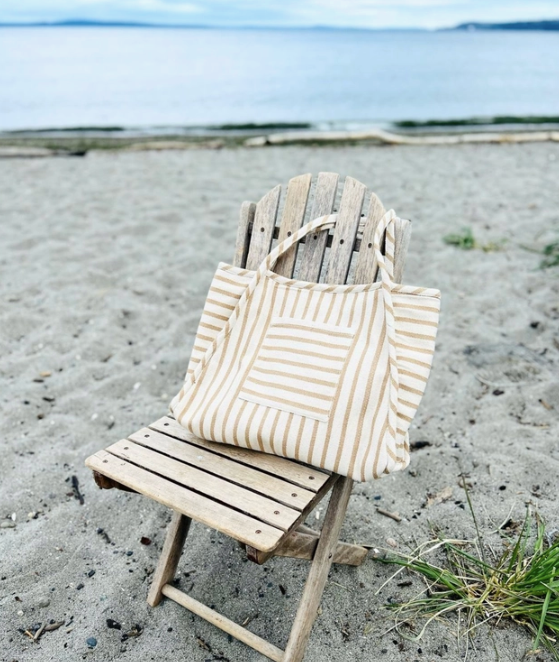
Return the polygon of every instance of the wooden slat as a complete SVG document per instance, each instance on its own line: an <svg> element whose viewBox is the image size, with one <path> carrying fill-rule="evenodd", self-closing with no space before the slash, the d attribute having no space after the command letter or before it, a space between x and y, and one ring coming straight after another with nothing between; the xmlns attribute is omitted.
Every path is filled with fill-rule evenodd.
<svg viewBox="0 0 559 662"><path fill-rule="evenodd" d="M296 558L306 560L312 560L315 553L319 538L319 532L307 533L302 531L301 527L296 531L292 531L273 553L274 556ZM365 547L353 544L342 542L338 542L333 556L332 563L356 566L361 565L366 558L369 550ZM253 551L249 547L247 550L250 559L261 563L260 559L263 552Z"/></svg>
<svg viewBox="0 0 559 662"><path fill-rule="evenodd" d="M333 284L344 284L347 278L360 219L364 198L367 190L365 186L351 177L346 177L338 214L338 219L333 234L332 246L330 252L326 282Z"/></svg>
<svg viewBox="0 0 559 662"><path fill-rule="evenodd" d="M180 513L174 511L171 523L168 527L163 549L153 576L147 600L148 604L153 607L158 605L162 598L162 587L173 580L176 572L186 537L188 533L192 519Z"/></svg>
<svg viewBox="0 0 559 662"><path fill-rule="evenodd" d="M339 474L332 474L327 482L315 496L313 500L302 512L298 520L292 528L292 530L297 529L302 526L308 516L316 506L330 491L340 478ZM275 549L268 552L260 552L248 544L246 547L248 558L253 561L259 564L266 562L269 558L275 554Z"/></svg>
<svg viewBox="0 0 559 662"><path fill-rule="evenodd" d="M376 194L372 192L367 217L364 225L361 244L354 275L354 284L370 283L376 281L377 267L377 262L374 249L374 237L377 225L385 213L384 207Z"/></svg>
<svg viewBox="0 0 559 662"><path fill-rule="evenodd" d="M353 250L354 252L358 252L360 250L361 242L361 238L359 235L354 239ZM332 245L332 235L328 234L326 242L326 245L329 249ZM274 233L274 239L277 239L279 236L279 227L276 226ZM308 237L304 237L297 243L302 244L306 244ZM311 240L314 241L314 240L311 236ZM301 277L300 280L304 280ZM313 282L312 280L308 282ZM252 229L249 230L252 232ZM323 232L326 234L326 231ZM360 225L361 228L361 222Z"/></svg>
<svg viewBox="0 0 559 662"><path fill-rule="evenodd" d="M256 650L265 656L277 662L282 662L285 653L279 648L222 615L167 583L162 590L163 594L202 618Z"/></svg>
<svg viewBox="0 0 559 662"><path fill-rule="evenodd" d="M255 270L270 251L275 225L281 191L281 185L278 185L264 196L256 205L255 216L246 265L246 269Z"/></svg>
<svg viewBox="0 0 559 662"><path fill-rule="evenodd" d="M299 511L303 510L315 496L314 492L301 488L294 492L293 484L230 459L167 435L149 428L145 428L129 436L131 440L203 470L231 481L275 500Z"/></svg>
<svg viewBox="0 0 559 662"><path fill-rule="evenodd" d="M139 466L185 486L228 506L285 531L289 530L300 516L300 512L280 504L268 498L196 468L128 440L122 440L105 449L110 453ZM222 523L218 521L213 524L214 528L222 529Z"/></svg>
<svg viewBox="0 0 559 662"><path fill-rule="evenodd" d="M315 620L329 572L348 504L354 482L349 478L345 477L337 481L334 487L312 564L285 652L283 662L302 662L312 627Z"/></svg>
<svg viewBox="0 0 559 662"><path fill-rule="evenodd" d="M283 241L302 226L305 215L312 177L310 173L293 178L289 181L286 195L278 237L279 242ZM286 277L292 277L297 255L297 244L280 257L274 268L274 272Z"/></svg>
<svg viewBox="0 0 559 662"><path fill-rule="evenodd" d="M407 253L411 237L412 225L409 220L401 219L400 222L396 223L395 232L395 252L394 275L394 283L401 283L403 279L404 267Z"/></svg>
<svg viewBox="0 0 559 662"><path fill-rule="evenodd" d="M239 224L237 234L234 260L232 265L236 267L244 268L247 259L250 239L249 229L253 226L256 208L256 203L244 201L241 207Z"/></svg>
<svg viewBox="0 0 559 662"><path fill-rule="evenodd" d="M318 282L322 266L325 251L329 237L329 231L325 230L306 238L303 259L301 263L298 276L300 280L311 282ZM315 188L310 220L332 213L334 206L339 177L338 173L321 172L318 176Z"/></svg>
<svg viewBox="0 0 559 662"><path fill-rule="evenodd" d="M231 445L205 441L194 436L170 417L163 417L148 427L196 445L221 455L271 474L312 491L316 492L326 483L330 476L326 472L300 464L282 457L250 450Z"/></svg>
<svg viewBox="0 0 559 662"><path fill-rule="evenodd" d="M138 467L103 450L88 458L85 463L89 468L100 472L152 499L208 526L215 528L216 521L220 524L220 530L231 537L263 551L273 551L285 535L281 529L274 527L236 511L143 469Z"/></svg>

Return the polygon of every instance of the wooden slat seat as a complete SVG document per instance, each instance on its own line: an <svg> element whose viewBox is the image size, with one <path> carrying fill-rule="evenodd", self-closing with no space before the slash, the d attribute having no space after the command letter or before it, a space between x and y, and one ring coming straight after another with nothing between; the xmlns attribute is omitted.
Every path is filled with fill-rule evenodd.
<svg viewBox="0 0 559 662"><path fill-rule="evenodd" d="M91 469L134 491L145 495L191 518L220 531L261 552L271 552L279 546L289 533L299 526L308 514L331 488L336 478L325 472L287 459L250 450L203 440L195 437L170 417L164 417L88 458L85 463Z"/></svg>

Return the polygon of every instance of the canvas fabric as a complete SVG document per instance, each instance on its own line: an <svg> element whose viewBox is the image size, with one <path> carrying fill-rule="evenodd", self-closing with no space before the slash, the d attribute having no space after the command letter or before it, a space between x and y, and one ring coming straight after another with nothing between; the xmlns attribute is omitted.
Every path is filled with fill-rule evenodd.
<svg viewBox="0 0 559 662"><path fill-rule="evenodd" d="M378 224L373 244L382 280L370 284L338 285L305 282L277 275L271 270L280 256L307 234L333 227L337 218L334 214L311 221L271 251L256 272L220 263L214 276L203 311L183 388L171 402L171 410L179 423L197 437L291 458L363 481L405 468L409 462L408 430L423 395L431 367L440 308L439 290L393 283L395 213L391 209ZM379 249L385 233L385 256Z"/></svg>

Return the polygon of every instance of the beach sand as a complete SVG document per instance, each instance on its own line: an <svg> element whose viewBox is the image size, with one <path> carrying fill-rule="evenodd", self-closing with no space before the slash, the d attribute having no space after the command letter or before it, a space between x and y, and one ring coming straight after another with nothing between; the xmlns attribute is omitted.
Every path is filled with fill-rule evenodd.
<svg viewBox="0 0 559 662"><path fill-rule="evenodd" d="M264 658L167 599L155 610L145 604L150 575L162 546L169 511L139 495L98 490L83 462L87 456L165 414L170 399L180 387L210 279L218 261L232 258L240 203L258 199L274 185L302 172L335 171L361 179L401 216L414 220L405 282L442 289L442 315L432 377L411 433L411 441L429 441L432 445L414 452L409 470L354 488L342 538L404 551L430 538L432 526L446 536L472 539L475 533L458 477L467 474L479 525L498 551L497 527L508 519L522 520L527 502L534 504L552 529L558 529L559 413L559 269L538 270L539 256L522 248L557 241L559 222L559 144L546 144L419 147L293 147L126 153L95 152L83 158L0 159L0 384L1 392L0 517L0 659L5 661L146 660L255 662ZM360 568L333 567L305 659L310 661L462 661L466 642L457 643L454 626L433 623L419 644L401 638L391 629L393 618L383 605L419 594L421 579L404 588L393 582L377 592L394 570L369 558ZM284 647L308 567L307 562L275 558L262 567L246 562L236 542L194 523L180 566L180 587L240 623L249 618L251 630ZM519 662L532 643L522 628L503 624L494 630L482 626L468 660ZM500 252L463 251L443 243L442 236L468 226L481 243L507 241ZM18 630L52 619L66 623L34 643ZM451 499L426 507L427 495L452 488ZM377 514L376 505L401 514L401 523ZM73 495L71 476L78 478L84 504ZM120 641L137 623L142 629L140 636ZM120 622L122 630L107 628L107 618ZM319 527L325 504L310 521ZM92 650L85 641L92 636L98 643Z"/></svg>

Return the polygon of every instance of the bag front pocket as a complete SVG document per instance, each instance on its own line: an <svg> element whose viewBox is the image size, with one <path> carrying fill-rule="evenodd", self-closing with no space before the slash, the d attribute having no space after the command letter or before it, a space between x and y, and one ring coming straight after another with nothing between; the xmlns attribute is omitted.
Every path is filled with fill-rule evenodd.
<svg viewBox="0 0 559 662"><path fill-rule="evenodd" d="M350 329L289 318L273 318L257 356L238 396L244 400L321 421L327 421L337 388L341 372L354 336L354 331Z"/></svg>

